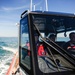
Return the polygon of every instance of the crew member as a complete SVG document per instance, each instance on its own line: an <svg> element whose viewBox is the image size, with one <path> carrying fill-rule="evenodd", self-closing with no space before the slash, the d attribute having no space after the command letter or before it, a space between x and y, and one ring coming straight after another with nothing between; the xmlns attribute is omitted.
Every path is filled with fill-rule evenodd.
<svg viewBox="0 0 75 75"><path fill-rule="evenodd" d="M75 55L75 32L71 32L69 35L70 40L66 43L63 45L63 48L69 52L70 53Z"/></svg>

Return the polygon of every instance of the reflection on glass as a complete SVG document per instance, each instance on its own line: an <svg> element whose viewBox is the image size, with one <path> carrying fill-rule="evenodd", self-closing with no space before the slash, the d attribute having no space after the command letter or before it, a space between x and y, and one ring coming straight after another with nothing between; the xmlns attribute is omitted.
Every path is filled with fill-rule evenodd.
<svg viewBox="0 0 75 75"><path fill-rule="evenodd" d="M28 25L27 18L25 18L21 20L21 61L23 65L29 69L30 69L30 43L29 38Z"/></svg>

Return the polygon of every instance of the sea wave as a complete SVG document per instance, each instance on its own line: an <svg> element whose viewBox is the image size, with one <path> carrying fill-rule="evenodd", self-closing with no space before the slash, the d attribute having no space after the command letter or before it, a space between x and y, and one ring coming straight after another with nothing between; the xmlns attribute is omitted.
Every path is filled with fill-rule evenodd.
<svg viewBox="0 0 75 75"><path fill-rule="evenodd" d="M4 50L9 51L15 53L19 50L16 48L14 48L2 46L1 48Z"/></svg>
<svg viewBox="0 0 75 75"><path fill-rule="evenodd" d="M17 51L18 49L17 48L13 48L4 46L0 46L1 51L2 50L5 50L7 54L5 54L1 56L0 57L1 57L0 62L0 75L5 75L8 69L14 55Z"/></svg>
<svg viewBox="0 0 75 75"><path fill-rule="evenodd" d="M18 39L15 37L0 37L0 75L6 75L6 73L9 67L11 62L12 62L12 57L13 59L14 55L18 50Z"/></svg>
<svg viewBox="0 0 75 75"><path fill-rule="evenodd" d="M7 59L3 60L1 60L0 65L0 75L5 75L5 73L6 73L8 69L10 64L13 57L13 55L12 55L8 57L6 56ZM9 62L9 66L8 64Z"/></svg>

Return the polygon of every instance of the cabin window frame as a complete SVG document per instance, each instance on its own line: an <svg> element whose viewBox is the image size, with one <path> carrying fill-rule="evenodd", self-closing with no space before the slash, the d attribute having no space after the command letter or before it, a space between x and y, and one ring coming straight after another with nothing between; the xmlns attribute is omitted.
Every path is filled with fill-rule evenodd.
<svg viewBox="0 0 75 75"><path fill-rule="evenodd" d="M67 71L67 72L60 72L60 73L56 73L55 71L54 73L43 73L39 70L38 63L36 60L37 60L37 55L35 54L36 53L36 51L34 51L36 49L35 46L34 47L35 43L34 43L35 41L34 41L34 34L33 34L34 31L33 28L34 28L34 25L33 25L32 15L34 15L34 13L30 13L30 14L29 13L27 17L28 17L29 20L28 22L29 24L28 25L29 27L28 28L29 28L29 40L30 40L31 56L30 58L31 61L30 62L31 63L31 70L29 70L20 62L20 66L22 66L23 69L24 69L24 71L26 71L30 75L32 74L32 75L38 75L39 74L39 75L43 75L43 74L47 75L50 74L50 75L55 75L56 74L60 75L60 74L63 75L63 74L66 75L68 73L68 74L71 74L72 72L69 72ZM21 44L19 45L19 54L21 52ZM21 43L21 36L20 36L20 43ZM41 15L44 15L44 14L41 14ZM37 15L39 15L38 13ZM34 57L33 59L32 57ZM21 59L21 56L20 59ZM21 29L20 30L21 31ZM46 15L46 14L45 14ZM47 15L48 16L48 15ZM49 16L50 16L50 15ZM26 17L26 16L25 16ZM23 19L23 18L22 18ZM21 35L21 34L20 35ZM21 61L21 60L20 60ZM34 63L33 63L34 62Z"/></svg>

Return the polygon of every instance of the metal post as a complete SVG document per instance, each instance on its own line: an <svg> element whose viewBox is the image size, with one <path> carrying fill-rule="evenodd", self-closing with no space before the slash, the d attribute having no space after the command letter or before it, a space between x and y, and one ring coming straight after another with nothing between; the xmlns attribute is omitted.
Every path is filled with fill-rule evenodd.
<svg viewBox="0 0 75 75"><path fill-rule="evenodd" d="M45 0L46 4L46 11L48 11L48 5L47 0Z"/></svg>
<svg viewBox="0 0 75 75"><path fill-rule="evenodd" d="M31 0L30 5L30 11L32 11L32 0Z"/></svg>

